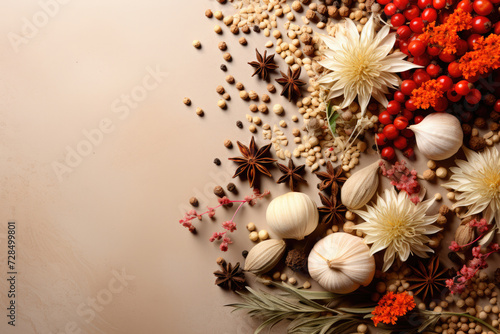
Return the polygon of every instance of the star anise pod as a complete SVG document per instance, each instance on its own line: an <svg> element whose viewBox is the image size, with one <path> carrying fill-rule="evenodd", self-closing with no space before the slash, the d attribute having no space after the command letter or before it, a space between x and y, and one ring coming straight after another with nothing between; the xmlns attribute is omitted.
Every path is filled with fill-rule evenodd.
<svg viewBox="0 0 500 334"><path fill-rule="evenodd" d="M299 79L301 72L301 67L294 71L289 67L288 70L288 75L282 72L281 71L282 78L276 79L276 82L283 86L281 95L287 97L291 101L295 97L300 97L302 96L301 92L300 87L307 83Z"/></svg>
<svg viewBox="0 0 500 334"><path fill-rule="evenodd" d="M419 264L419 269L411 267L416 277L408 278L407 281L416 282L416 283L410 286L408 290L413 290L415 295L421 294L423 300L430 296L432 298L436 292L437 294L446 287L446 283L447 277L445 277L447 270L446 268L439 270L440 265L439 256L435 256L429 260L427 265L424 265L421 260L418 264Z"/></svg>
<svg viewBox="0 0 500 334"><path fill-rule="evenodd" d="M308 183L301 175L304 171L305 165L303 165L296 167L295 166L292 159L290 159L287 167L279 163L277 163L279 169L284 175L280 177L277 183L281 183L288 182L290 190L294 191L296 183L301 182Z"/></svg>
<svg viewBox="0 0 500 334"><path fill-rule="evenodd" d="M275 162L276 160L265 156L269 155L271 144L264 146L259 149L257 149L253 135L250 144L248 147L237 141L238 148L243 156L241 157L230 158L228 159L239 164L233 177L234 178L242 175L246 173L247 178L251 187L255 186L254 185L256 174L260 173L272 177L265 165Z"/></svg>
<svg viewBox="0 0 500 334"><path fill-rule="evenodd" d="M332 194L332 195L328 197L319 192L319 194L321 201L324 206L318 208L319 213L323 216L322 221L323 224L338 224L342 222L344 218L343 214L347 211L346 207L342 205L340 201L338 200L336 195Z"/></svg>
<svg viewBox="0 0 500 334"><path fill-rule="evenodd" d="M215 284L225 289L229 289L234 291L243 289L246 284L245 276L243 272L240 268L240 264L239 262L234 265L234 268L231 263L227 263L224 261L219 264L222 270L215 271L214 274L217 278L216 279Z"/></svg>
<svg viewBox="0 0 500 334"><path fill-rule="evenodd" d="M260 78L267 81L269 76L269 72L279 67L274 62L274 54L267 56L267 51L265 49L263 57L256 48L256 55L257 61L253 61L248 63L250 65L255 68L255 72L253 73L252 77L257 74Z"/></svg>
<svg viewBox="0 0 500 334"><path fill-rule="evenodd" d="M340 189L339 184L343 184L347 179L345 176L341 176L344 170L339 166L335 169L332 164L329 160L326 167L326 172L313 172L322 181L319 185L319 190L324 190L330 187L332 195L336 195Z"/></svg>

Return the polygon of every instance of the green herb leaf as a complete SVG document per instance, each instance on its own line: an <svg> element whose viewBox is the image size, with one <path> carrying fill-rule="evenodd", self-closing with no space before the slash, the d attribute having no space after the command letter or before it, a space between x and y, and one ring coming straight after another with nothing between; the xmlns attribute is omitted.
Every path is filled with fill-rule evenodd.
<svg viewBox="0 0 500 334"><path fill-rule="evenodd" d="M337 112L337 107L334 108L331 104L327 104L327 108L326 113L328 124L333 136L337 135L336 134L336 121L340 114L338 113Z"/></svg>

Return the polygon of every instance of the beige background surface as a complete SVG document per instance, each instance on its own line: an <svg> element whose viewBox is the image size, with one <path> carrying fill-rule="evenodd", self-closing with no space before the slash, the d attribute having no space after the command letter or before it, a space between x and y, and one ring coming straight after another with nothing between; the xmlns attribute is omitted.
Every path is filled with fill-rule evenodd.
<svg viewBox="0 0 500 334"><path fill-rule="evenodd" d="M212 192L214 185L226 185L236 167L225 158L239 154L235 148L229 152L222 144L225 138L250 142L250 133L235 126L236 120L244 120L248 107L224 81L225 73L219 70L223 55L217 48L218 41L225 40L234 59L228 70L250 90L265 93L265 84L250 76L253 70L245 63L254 59L254 47L263 48L264 36L253 33L247 36L250 44L243 48L226 29L221 37L213 33L214 20L204 18L204 10L220 6L216 1L195 0L183 1L114 1L77 0L62 2L4 0L0 23L0 156L0 271L0 333L221 333L250 333L257 323L242 314L232 314L223 305L236 299L214 285L215 259L221 255L217 245L208 243L208 238L233 212L218 211L216 220L197 223L199 235L192 235L178 224L191 196L196 195L202 207L216 202ZM17 221L17 291L18 315L15 330L6 324L6 234L8 220ZM251 220L264 229L265 200L252 209L245 207L237 218L240 227L234 235L235 243L224 256L231 261L241 261L241 250L251 248L244 225ZM222 83L233 97L224 112L215 106L219 97L214 89ZM261 187L272 191L273 197L287 191L285 185L276 186L272 179L264 179ZM295 108L275 94L271 103L282 103L286 110L284 118L289 124ZM309 192L318 203L315 178L309 177ZM236 180L242 198L249 191L247 184ZM199 39L203 46L200 51L191 46L192 39ZM194 103L190 108L182 104L183 96L189 96ZM193 113L198 106L206 111L202 119ZM274 124L279 118L272 113L264 119ZM224 162L219 168L211 162L216 156ZM263 144L259 130L256 142ZM127 107L127 96L133 97ZM275 178L281 174L274 168Z"/></svg>

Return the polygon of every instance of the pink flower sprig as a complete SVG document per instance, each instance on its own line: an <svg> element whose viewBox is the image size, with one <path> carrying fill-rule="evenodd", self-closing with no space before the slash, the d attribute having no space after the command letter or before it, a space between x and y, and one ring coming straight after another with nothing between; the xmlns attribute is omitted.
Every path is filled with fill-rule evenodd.
<svg viewBox="0 0 500 334"><path fill-rule="evenodd" d="M491 254L500 252L500 247L497 243L493 243L488 246L486 253L481 253L481 246L472 247L472 254L473 258L469 261L468 265L464 265L457 273L455 277L446 281L446 285L453 294L458 293L462 293L466 288L470 281L477 273L480 270L488 267L487 259ZM465 245L459 245L456 241L452 241L449 249L453 251L459 251L475 243L483 237L488 231L490 226L486 223L488 222L484 218L478 221L474 219L469 224L477 229L481 235L471 242Z"/></svg>
<svg viewBox="0 0 500 334"><path fill-rule="evenodd" d="M410 170L406 165L406 161L402 160L400 162L396 161L396 163L388 170L383 160L380 164L382 175L386 176L391 181L391 185L395 186L398 191L405 191L408 195L413 203L416 204L420 202L418 195L421 189L421 187L417 180L417 170Z"/></svg>
<svg viewBox="0 0 500 334"><path fill-rule="evenodd" d="M220 247L221 251L227 251L229 244L233 243L231 239L227 236L227 232L233 232L237 229L234 220L238 212L246 202L251 206L252 206L259 200L271 193L267 190L262 193L257 189L255 188L252 195L247 196L242 200L231 200L226 197L220 198L218 200L219 205L212 207L207 207L207 211L200 213L193 209L186 212L183 218L179 220L180 224L189 229L189 231L194 233L196 229L192 222L196 218L201 221L204 214L211 218L215 217L215 210L224 205L232 203L240 203L238 207L235 211L231 219L232 220L222 222L222 226L225 231L219 232L214 232L209 239L210 243L218 240L222 240Z"/></svg>

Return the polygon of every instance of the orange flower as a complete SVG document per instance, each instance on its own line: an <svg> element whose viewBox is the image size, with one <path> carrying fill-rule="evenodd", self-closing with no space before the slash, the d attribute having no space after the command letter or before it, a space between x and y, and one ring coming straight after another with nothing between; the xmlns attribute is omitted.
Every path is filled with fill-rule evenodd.
<svg viewBox="0 0 500 334"><path fill-rule="evenodd" d="M490 34L487 38L480 37L474 45L474 51L467 52L459 61L459 68L462 72L465 79L468 79L478 74L484 74L491 70L494 70L500 68L500 35L494 34Z"/></svg>
<svg viewBox="0 0 500 334"><path fill-rule="evenodd" d="M408 311L412 310L416 305L413 296L408 295L406 292L394 294L393 292L389 292L379 300L378 305L372 312L373 315L372 319L376 327L380 321L381 322L387 324L395 324L399 317L406 315Z"/></svg>
<svg viewBox="0 0 500 334"><path fill-rule="evenodd" d="M457 51L456 47L459 40L458 32L472 28L471 27L472 16L458 7L446 20L443 24L436 26L435 22L431 22L426 28L423 34L420 35L419 39L426 41L432 46L436 46L442 49L442 52L452 54L456 53Z"/></svg>
<svg viewBox="0 0 500 334"><path fill-rule="evenodd" d="M423 83L421 87L412 91L412 97L414 104L417 108L427 109L431 106L435 108L437 100L443 96L444 92L442 89L442 84L435 79L427 81Z"/></svg>

